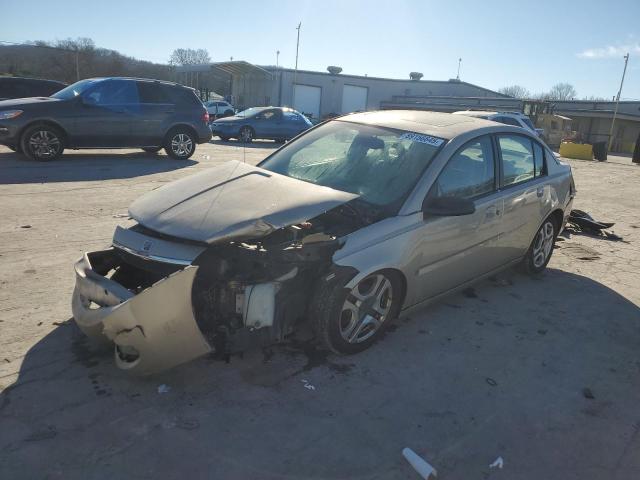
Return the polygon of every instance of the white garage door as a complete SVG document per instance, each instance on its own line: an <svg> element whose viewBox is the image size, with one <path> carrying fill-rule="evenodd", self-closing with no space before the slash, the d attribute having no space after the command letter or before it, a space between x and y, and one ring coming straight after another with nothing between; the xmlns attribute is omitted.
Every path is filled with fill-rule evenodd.
<svg viewBox="0 0 640 480"><path fill-rule="evenodd" d="M294 99L293 104L295 109L302 113L315 119L319 119L320 114L320 110L321 88L312 86L302 85L295 84L294 87Z"/></svg>
<svg viewBox="0 0 640 480"><path fill-rule="evenodd" d="M342 113L349 113L357 111L366 111L368 88L366 87L362 87L350 85L344 85L343 89L342 104Z"/></svg>

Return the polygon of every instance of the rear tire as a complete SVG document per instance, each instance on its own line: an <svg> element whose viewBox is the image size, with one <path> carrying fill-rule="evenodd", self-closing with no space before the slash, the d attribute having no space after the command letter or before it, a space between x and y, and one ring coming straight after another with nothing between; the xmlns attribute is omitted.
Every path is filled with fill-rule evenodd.
<svg viewBox="0 0 640 480"><path fill-rule="evenodd" d="M159 152L162 148L163 147L143 147L142 150L148 153L155 154Z"/></svg>
<svg viewBox="0 0 640 480"><path fill-rule="evenodd" d="M165 142L164 148L167 154L172 158L178 160L185 160L191 157L195 151L196 147L196 139L194 134L188 129L179 127L171 130L167 135Z"/></svg>
<svg viewBox="0 0 640 480"><path fill-rule="evenodd" d="M528 251L521 265L523 271L531 275L537 275L544 271L552 255L556 238L559 232L559 229L554 218L550 216L543 223L536 233Z"/></svg>
<svg viewBox="0 0 640 480"><path fill-rule="evenodd" d="M63 134L58 128L47 125L34 125L26 129L22 136L20 144L20 149L27 158L38 161L51 161L60 157L64 150L64 138Z"/></svg>

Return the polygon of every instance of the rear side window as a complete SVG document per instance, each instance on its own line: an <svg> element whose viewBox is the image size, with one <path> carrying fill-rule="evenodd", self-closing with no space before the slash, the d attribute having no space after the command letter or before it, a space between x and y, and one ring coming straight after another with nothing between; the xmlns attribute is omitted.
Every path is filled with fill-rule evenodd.
<svg viewBox="0 0 640 480"><path fill-rule="evenodd" d="M429 194L439 197L455 197L469 199L475 198L493 192L495 188L495 165L491 137L484 136L470 142L460 149L448 162L440 174L434 185L435 191Z"/></svg>
<svg viewBox="0 0 640 480"><path fill-rule="evenodd" d="M138 90L140 99L140 103L149 104L167 104L172 102L169 97L163 88L159 84L155 84L151 82L137 82Z"/></svg>
<svg viewBox="0 0 640 480"><path fill-rule="evenodd" d="M532 141L528 138L524 136L514 135L499 135L498 140L502 161L502 167L503 173L502 186L506 186L513 185L528 181L542 174L544 163L542 159L542 151L538 152L540 156L540 160L537 166L535 160Z"/></svg>
<svg viewBox="0 0 640 480"><path fill-rule="evenodd" d="M193 90L183 87L168 87L167 89L174 103L183 106L201 106L202 102Z"/></svg>
<svg viewBox="0 0 640 480"><path fill-rule="evenodd" d="M546 175L546 168L544 156L544 151L541 145L536 142L533 142L534 158L534 173L535 177L540 177L538 176Z"/></svg>

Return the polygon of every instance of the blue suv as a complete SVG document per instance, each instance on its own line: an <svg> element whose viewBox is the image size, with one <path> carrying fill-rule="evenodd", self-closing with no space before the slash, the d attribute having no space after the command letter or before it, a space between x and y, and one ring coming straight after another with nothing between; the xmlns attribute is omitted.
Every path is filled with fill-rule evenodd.
<svg viewBox="0 0 640 480"><path fill-rule="evenodd" d="M131 78L94 78L82 80L67 87L48 97L37 97L0 101L0 143L26 155L30 159L46 161L58 158L65 148L75 149L88 148L140 148L151 153L158 153L163 147L169 156L175 159L187 159L195 152L196 144L208 142L212 136L208 123L208 112L193 89L173 83L155 80Z"/></svg>

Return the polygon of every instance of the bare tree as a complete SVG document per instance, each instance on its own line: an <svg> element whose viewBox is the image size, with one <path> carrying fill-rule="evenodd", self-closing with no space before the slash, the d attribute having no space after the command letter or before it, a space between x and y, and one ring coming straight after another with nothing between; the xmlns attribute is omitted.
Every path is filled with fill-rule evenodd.
<svg viewBox="0 0 640 480"><path fill-rule="evenodd" d="M529 90L522 86L518 85L514 85L510 86L506 86L498 90L498 92L512 97L521 99L528 98L530 94Z"/></svg>
<svg viewBox="0 0 640 480"><path fill-rule="evenodd" d="M170 65L176 66L185 65L190 65L210 63L211 60L208 51L205 49L186 49L180 48L174 50L170 57L169 61Z"/></svg>
<svg viewBox="0 0 640 480"><path fill-rule="evenodd" d="M548 93L548 99L555 100L573 100L578 95L575 89L570 83L558 83L552 87Z"/></svg>

